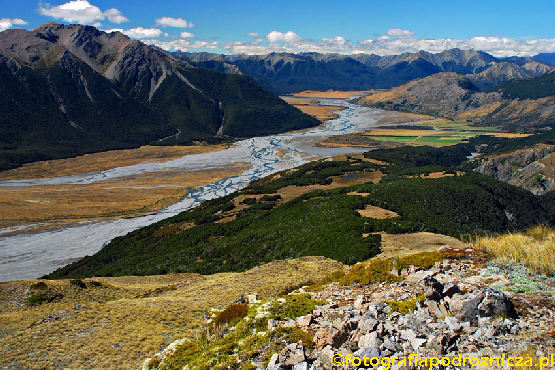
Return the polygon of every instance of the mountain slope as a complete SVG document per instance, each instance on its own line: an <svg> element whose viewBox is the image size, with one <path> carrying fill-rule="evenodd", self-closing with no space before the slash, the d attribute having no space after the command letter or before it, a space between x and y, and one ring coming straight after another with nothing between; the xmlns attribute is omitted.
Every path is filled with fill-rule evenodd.
<svg viewBox="0 0 555 370"><path fill-rule="evenodd" d="M248 137L316 126L320 122L290 106L246 76L225 74L195 67L186 61L177 59L157 48L132 40L118 32L108 34L89 26L48 23L31 32L23 30L8 30L0 33L0 169L10 168L32 161L73 156L89 152L135 147L166 138L162 144L188 144L194 140L217 141L221 136Z"/></svg>
<svg viewBox="0 0 555 370"><path fill-rule="evenodd" d="M463 76L450 73L442 73L412 82L387 92L376 93L359 99L359 103L370 106L388 109L421 113L462 121L468 121L493 125L512 132L541 132L553 128L555 121L555 74L553 70L538 77L527 79L510 80L492 89L480 92L476 84L483 83L478 77L487 79L488 70L480 74ZM515 67L501 68L507 71L516 71Z"/></svg>

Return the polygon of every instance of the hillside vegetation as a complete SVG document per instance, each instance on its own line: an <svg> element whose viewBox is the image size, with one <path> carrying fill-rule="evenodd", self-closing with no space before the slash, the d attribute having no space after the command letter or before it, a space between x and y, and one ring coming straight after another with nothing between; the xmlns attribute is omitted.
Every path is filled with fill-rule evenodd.
<svg viewBox="0 0 555 370"><path fill-rule="evenodd" d="M446 148L412 147L378 150L366 153L364 158L354 158L344 161L323 161L312 163L265 178L236 193L205 203L199 207L115 239L96 254L55 271L49 278L162 274L170 272L198 272L206 274L227 271L241 271L272 260L313 255L320 255L350 264L370 258L380 251L380 235L374 232L401 233L424 231L459 237L468 234L480 234L522 230L540 223L553 224L555 220L551 212L553 198L536 196L527 191L473 172L465 163L472 144L461 144ZM382 218L362 217L359 211L372 205L396 213L398 217ZM381 182L351 185L347 179L379 172L387 175ZM313 191L286 200L280 195L304 187ZM426 176L431 172L444 174L437 179ZM388 163L376 164L376 160Z"/></svg>

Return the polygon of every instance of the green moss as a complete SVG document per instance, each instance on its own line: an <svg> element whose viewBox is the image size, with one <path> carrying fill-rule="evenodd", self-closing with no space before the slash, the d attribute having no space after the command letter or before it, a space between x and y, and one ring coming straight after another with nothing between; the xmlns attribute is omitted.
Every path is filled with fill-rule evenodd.
<svg viewBox="0 0 555 370"><path fill-rule="evenodd" d="M339 284L344 285L350 285L355 282L357 282L363 285L381 282L393 282L400 281L403 279L390 273L393 267L392 260L388 259L389 260L377 260L362 264L355 265L345 276L338 280Z"/></svg>
<svg viewBox="0 0 555 370"><path fill-rule="evenodd" d="M281 320L287 318L294 318L306 315L312 312L315 308L317 303L310 298L310 294L299 294L297 295L290 295L285 298L285 302L281 304L277 305L273 305L269 310L270 314L269 318Z"/></svg>
<svg viewBox="0 0 555 370"><path fill-rule="evenodd" d="M385 303L389 305L392 309L390 313L398 312L404 315L408 314L416 310L418 301L423 301L426 299L424 294L423 294L413 299L405 301L385 301Z"/></svg>

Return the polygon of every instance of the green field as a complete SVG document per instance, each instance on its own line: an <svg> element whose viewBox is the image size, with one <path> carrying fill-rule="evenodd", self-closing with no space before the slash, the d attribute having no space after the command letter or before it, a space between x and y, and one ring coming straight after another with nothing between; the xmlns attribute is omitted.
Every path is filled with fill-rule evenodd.
<svg viewBox="0 0 555 370"><path fill-rule="evenodd" d="M466 122L455 121L449 122L444 121L442 122L438 122L426 123L425 127L426 126L430 126L438 130L452 130L472 132L478 133L485 132L494 132L500 130L496 127L490 126L473 126Z"/></svg>
<svg viewBox="0 0 555 370"><path fill-rule="evenodd" d="M416 136L373 136L372 139L383 142L389 142L406 143L411 141L417 138Z"/></svg>

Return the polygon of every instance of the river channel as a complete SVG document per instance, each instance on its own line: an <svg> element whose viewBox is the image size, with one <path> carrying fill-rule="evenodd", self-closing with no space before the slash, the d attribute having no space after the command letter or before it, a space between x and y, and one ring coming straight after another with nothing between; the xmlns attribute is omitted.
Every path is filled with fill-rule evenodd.
<svg viewBox="0 0 555 370"><path fill-rule="evenodd" d="M247 186L252 181L282 170L295 167L318 158L344 154L360 153L369 150L357 148L325 148L312 146L317 142L328 136L345 134L369 129L377 125L384 112L379 110L358 106L343 100L321 100L320 104L345 106L344 110L338 112L338 117L316 128L296 133L291 133L246 139L235 143L234 147L229 148L224 151L185 156L175 160L159 163L142 163L137 165L114 168L106 171L53 178L5 181L0 182L0 186L27 186L69 184L89 184L132 175L169 170L193 171L224 167L228 164L236 162L246 162L252 166L240 175L224 179L199 188L193 189L179 202L165 209L146 216L105 221L96 221L84 222L45 231L10 234L15 229L5 229L0 232L0 281L24 279L36 279L84 256L94 254L112 239L197 206L204 201L223 196Z"/></svg>

